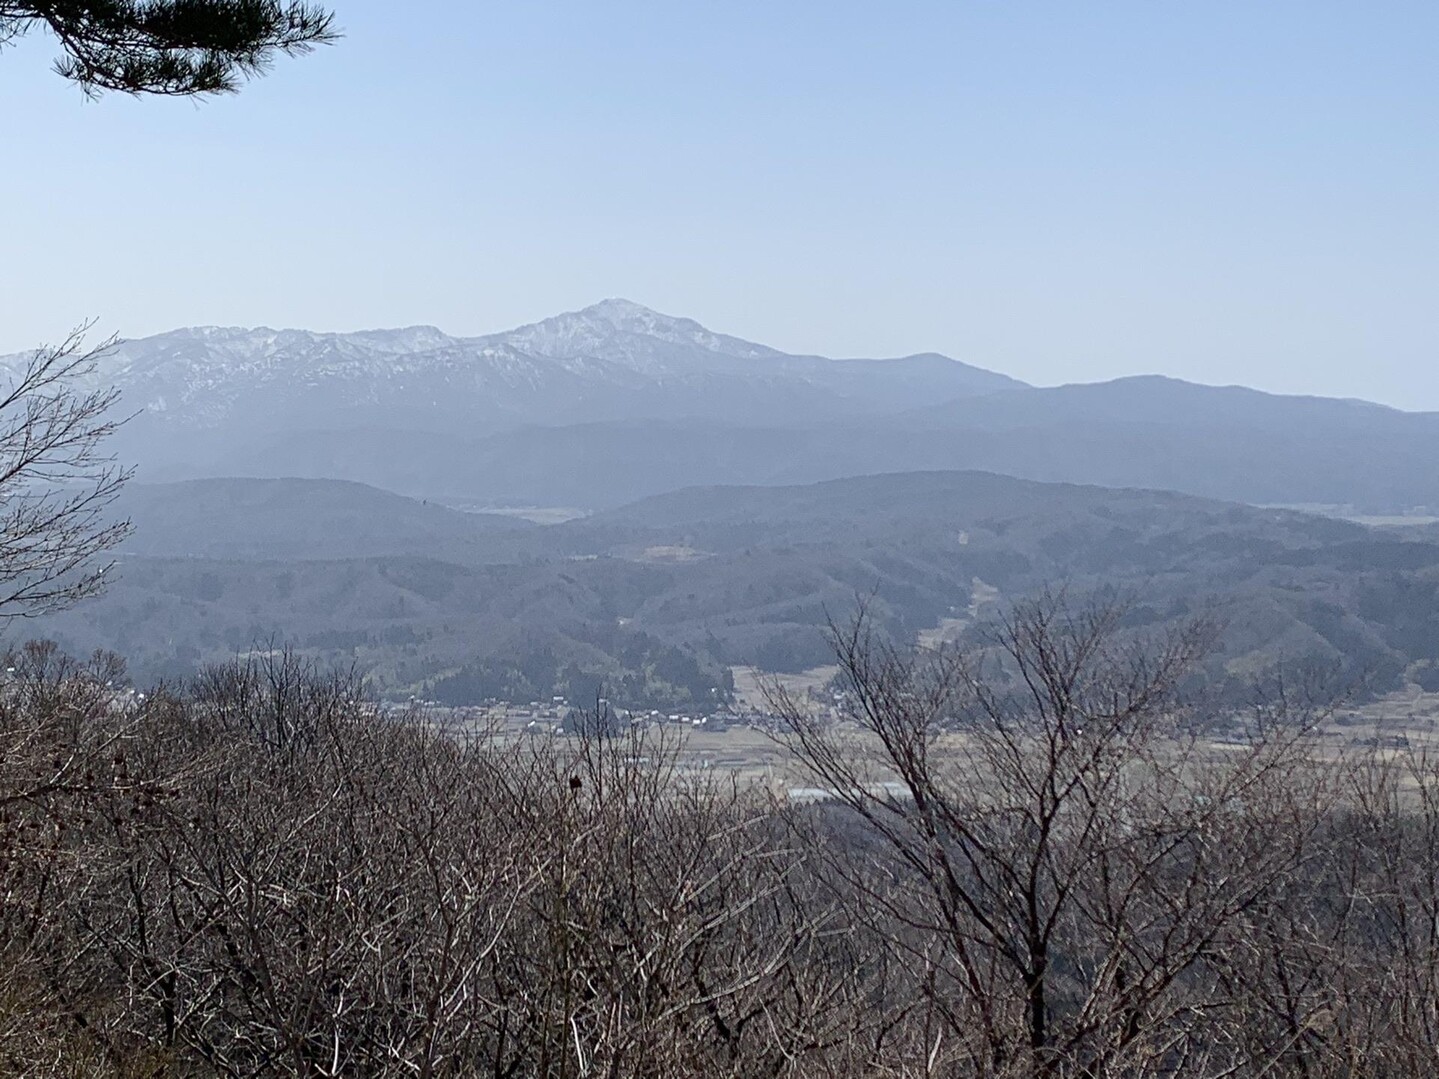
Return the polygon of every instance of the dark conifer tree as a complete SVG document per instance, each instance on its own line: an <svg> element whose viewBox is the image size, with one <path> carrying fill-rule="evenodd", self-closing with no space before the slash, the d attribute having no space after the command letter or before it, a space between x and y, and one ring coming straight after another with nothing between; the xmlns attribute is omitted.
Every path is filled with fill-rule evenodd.
<svg viewBox="0 0 1439 1079"><path fill-rule="evenodd" d="M92 96L108 91L179 96L232 92L246 79L261 74L277 54L295 55L338 37L331 11L303 0L0 0L0 45L38 29L48 30L59 42L62 52L56 63L57 73L77 83Z"/></svg>

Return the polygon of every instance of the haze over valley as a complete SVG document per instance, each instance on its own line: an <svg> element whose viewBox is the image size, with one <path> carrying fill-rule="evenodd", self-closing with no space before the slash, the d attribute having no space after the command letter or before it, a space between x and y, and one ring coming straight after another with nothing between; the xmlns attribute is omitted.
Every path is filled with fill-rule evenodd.
<svg viewBox="0 0 1439 1079"><path fill-rule="evenodd" d="M125 654L140 681L183 678L233 654L285 644L328 664L357 665L384 696L467 703L610 697L629 706L714 712L734 706L733 670L796 672L826 663L828 622L847 618L865 596L875 623L901 644L982 631L985 616L1045 585L1136 597L1135 624L1160 625L1211 612L1229 627L1205 674L1212 684L1236 695L1252 679L1295 666L1319 669L1361 697L1439 682L1439 626L1429 612L1439 581L1439 534L1426 526L1439 502L1439 417L1350 400L1281 396L1155 377L1041 388L941 355L839 360L782 354L619 299L506 332L460 340L429 327L347 333L199 328L119 344L98 363L94 384L118 386L134 416L116 435L117 453L139 469L116 508L136 525L104 597L27 626L81 655L99 647Z"/></svg>

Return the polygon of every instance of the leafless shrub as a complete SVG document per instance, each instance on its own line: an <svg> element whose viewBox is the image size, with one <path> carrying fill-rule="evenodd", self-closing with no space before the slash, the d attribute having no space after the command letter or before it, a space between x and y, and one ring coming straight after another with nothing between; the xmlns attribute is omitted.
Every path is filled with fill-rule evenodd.
<svg viewBox="0 0 1439 1079"><path fill-rule="evenodd" d="M20 851L28 875L14 889L11 968L45 971L27 1007L55 1018L51 1049L74 1040L114 1070L141 1060L219 1075L721 1074L786 1073L845 1026L838 972L814 965L836 924L834 907L803 880L804 860L766 798L711 776L681 772L674 745L642 736L504 743L473 739L414 718L388 719L367 705L357 684L278 654L207 672L185 698L161 694L136 709L69 665L56 666L45 693L27 690L25 715L39 709L53 720L45 732L26 732L35 760L72 743L61 688L89 702L84 741L43 789L23 771L6 777L14 801L55 822L49 845Z"/></svg>
<svg viewBox="0 0 1439 1079"><path fill-rule="evenodd" d="M316 670L280 650L208 672L186 691L130 694L113 659L77 665L43 644L11 658L0 705L0 1070L33 1075L222 1076L765 1076L886 1079L926 1076L1421 1076L1439 1046L1439 773L1422 750L1335 753L1317 734L1322 712L1273 701L1213 742L1177 690L1210 636L1204 625L1145 640L1125 632L1118 607L1074 609L1052 595L1014 610L989 651L912 657L878 644L860 621L837 638L851 713L835 725L780 697L793 747L829 798L796 805L687 763L675 740L627 729L601 736L485 737L372 708L355 678Z"/></svg>

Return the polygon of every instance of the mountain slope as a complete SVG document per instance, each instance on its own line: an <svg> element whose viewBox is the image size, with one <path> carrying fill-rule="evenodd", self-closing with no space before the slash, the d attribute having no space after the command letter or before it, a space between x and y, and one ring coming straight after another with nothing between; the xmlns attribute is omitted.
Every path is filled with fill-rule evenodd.
<svg viewBox="0 0 1439 1079"><path fill-rule="evenodd" d="M136 429L208 433L220 445L227 431L284 431L322 418L324 427L346 429L376 423L466 434L527 423L558 423L680 414L756 422L800 414L819 419L917 407L935 401L1023 386L1015 380L941 357L840 361L790 355L709 331L690 320L666 316L626 301L612 300L510 331L477 338L453 338L430 326L348 333L205 327L122 342L100 364L97 379L122 389L127 406L145 411Z"/></svg>
<svg viewBox="0 0 1439 1079"><path fill-rule="evenodd" d="M503 516L464 513L353 482L307 479L225 479L128 485L115 508L133 522L136 531L121 549L122 556L171 556L228 559L311 560L414 555L464 562L501 560L514 555L534 528L525 522Z"/></svg>
<svg viewBox="0 0 1439 1079"><path fill-rule="evenodd" d="M219 465L237 473L338 476L416 494L478 502L524 501L533 504L608 508L686 486L795 484L896 471L978 469L1041 481L1174 490L1199 496L1264 504L1334 504L1377 515L1439 509L1439 417L1354 404L1256 395L1253 418L1204 412L1181 400L1191 419L1169 419L1163 399L1113 406L1102 386L994 394L972 410L956 406L852 422L751 426L674 418L523 428L475 438L379 426L362 431L299 431L239 447ZM1208 396L1211 388L1179 386L1178 395ZM1096 397L1095 409L1076 397Z"/></svg>

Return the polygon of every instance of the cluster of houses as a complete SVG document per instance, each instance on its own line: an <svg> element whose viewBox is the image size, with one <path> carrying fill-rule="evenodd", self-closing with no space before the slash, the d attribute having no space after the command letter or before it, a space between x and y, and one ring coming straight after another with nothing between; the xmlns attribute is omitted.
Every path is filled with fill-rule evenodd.
<svg viewBox="0 0 1439 1079"><path fill-rule="evenodd" d="M419 709L440 720L471 726L497 723L535 733L558 733L574 725L580 718L597 710L612 725L636 727L674 727L709 730L723 730L738 726L773 731L778 717L753 709L723 709L708 713L663 711L658 709L635 709L616 706L603 697L593 704L577 705L564 696L555 696L549 699L518 703L490 699L475 705L453 706L414 697L402 702L388 702L384 707L393 714Z"/></svg>

